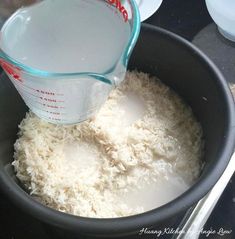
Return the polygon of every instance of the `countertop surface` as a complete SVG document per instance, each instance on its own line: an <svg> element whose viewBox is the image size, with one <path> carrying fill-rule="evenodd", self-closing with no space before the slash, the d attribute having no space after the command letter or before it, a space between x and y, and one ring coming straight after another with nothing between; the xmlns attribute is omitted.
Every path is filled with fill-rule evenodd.
<svg viewBox="0 0 235 239"><path fill-rule="evenodd" d="M212 21L207 11L204 0L163 0L162 6L160 8L152 17L144 22L158 26L159 26L178 34L192 42L194 38L204 27L213 22ZM15 206L0 192L0 239L54 239L41 223L21 211ZM230 181L204 228L206 231L214 230L218 231L221 230L221 234L213 235L208 236L204 234L199 238L210 238L215 239L219 238L230 239L235 239L235 174ZM226 231L230 231L230 233L226 235Z"/></svg>

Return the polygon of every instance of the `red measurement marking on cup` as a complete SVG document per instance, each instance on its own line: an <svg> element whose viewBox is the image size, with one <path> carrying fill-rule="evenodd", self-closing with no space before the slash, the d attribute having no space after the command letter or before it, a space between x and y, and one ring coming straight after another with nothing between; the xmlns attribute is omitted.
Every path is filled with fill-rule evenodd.
<svg viewBox="0 0 235 239"><path fill-rule="evenodd" d="M47 114L51 114L57 116L67 115L65 114L67 113L61 112L54 112L46 110L42 108L37 107L38 105L42 105L41 103L36 101L32 101L30 98L27 102L28 107L34 108L35 110L40 111L43 113Z"/></svg>
<svg viewBox="0 0 235 239"><path fill-rule="evenodd" d="M58 103L56 102L60 103L64 103L65 102L60 100L54 99L53 99L42 97L38 97L42 100L47 102L51 102Z"/></svg>
<svg viewBox="0 0 235 239"><path fill-rule="evenodd" d="M48 95L52 95L52 96L56 95L56 93L42 90L37 89L36 91L39 93Z"/></svg>
<svg viewBox="0 0 235 239"><path fill-rule="evenodd" d="M64 94L52 92L44 90L36 89L37 92L48 96L57 96L55 95L60 96L64 96Z"/></svg>
<svg viewBox="0 0 235 239"><path fill-rule="evenodd" d="M48 96L64 96L64 94L52 92L44 90L39 89L35 89L31 88L38 93Z"/></svg>
<svg viewBox="0 0 235 239"><path fill-rule="evenodd" d="M34 89L35 91L41 94L49 96L63 96L65 95L61 93L57 93L44 90L38 89Z"/></svg>
<svg viewBox="0 0 235 239"><path fill-rule="evenodd" d="M107 0L109 4L114 5L119 11L122 15L124 19L125 22L127 22L128 18L128 13L124 6L122 4L120 0Z"/></svg>
<svg viewBox="0 0 235 239"><path fill-rule="evenodd" d="M2 59L0 59L0 64L5 71L17 81L22 82L21 75L21 69L7 62Z"/></svg>
<svg viewBox="0 0 235 239"><path fill-rule="evenodd" d="M53 115L65 115L65 113L57 112L45 111L46 112Z"/></svg>
<svg viewBox="0 0 235 239"><path fill-rule="evenodd" d="M52 112L46 111L43 109L36 107L34 106L36 105L33 105L29 103L27 105L32 107L36 110L42 113L39 114L43 117L47 117L46 118L48 117L48 119L57 121L61 121L63 119L57 118L61 116L59 115L55 115L54 117L54 113L56 112ZM53 116L47 116L48 112L49 114L53 114ZM62 116L62 113L61 114Z"/></svg>
<svg viewBox="0 0 235 239"><path fill-rule="evenodd" d="M17 83L21 83L20 86L20 87L22 86L38 93L43 94L49 96L63 96L65 95L61 93L57 93L44 90L38 89L33 88L25 84L21 81L16 81ZM63 102L65 101L60 101Z"/></svg>
<svg viewBox="0 0 235 239"><path fill-rule="evenodd" d="M18 82L21 83L23 83L23 80L21 78L21 69L7 62L2 59L0 59L0 64L4 70ZM23 86L39 93L52 96L58 95L56 96L64 96L64 94L51 92L49 91L37 89L31 87L24 84L20 84Z"/></svg>
<svg viewBox="0 0 235 239"><path fill-rule="evenodd" d="M50 120L62 121L61 120L60 118L49 117Z"/></svg>
<svg viewBox="0 0 235 239"><path fill-rule="evenodd" d="M41 104L44 106L49 108L58 109L63 109L66 107L52 105L46 104Z"/></svg>

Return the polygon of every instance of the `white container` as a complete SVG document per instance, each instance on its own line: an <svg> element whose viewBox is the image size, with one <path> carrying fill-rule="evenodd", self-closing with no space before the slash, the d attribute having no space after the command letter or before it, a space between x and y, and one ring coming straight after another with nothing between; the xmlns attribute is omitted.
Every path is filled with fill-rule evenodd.
<svg viewBox="0 0 235 239"><path fill-rule="evenodd" d="M235 42L235 0L206 0L206 2L207 8L212 18L217 25L220 32L224 37L230 40Z"/></svg>

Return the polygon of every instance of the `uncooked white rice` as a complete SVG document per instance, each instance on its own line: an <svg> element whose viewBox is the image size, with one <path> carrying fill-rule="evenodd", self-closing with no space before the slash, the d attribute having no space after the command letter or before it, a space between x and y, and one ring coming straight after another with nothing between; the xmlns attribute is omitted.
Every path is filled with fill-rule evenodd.
<svg viewBox="0 0 235 239"><path fill-rule="evenodd" d="M142 207L131 207L120 200L120 195L131 189L141 187L143 181L149 184L162 178L167 178L170 173L174 173L188 184L192 185L199 175L201 166L202 148L202 131L200 125L195 119L190 108L182 100L179 96L154 77L136 71L127 73L125 81L111 93L109 98L95 118L76 125L63 126L50 124L40 119L30 111L20 125L19 138L15 144L14 166L18 177L30 191L35 198L48 206L61 211L76 215L91 217L118 217L140 213L145 209ZM144 106L145 110L141 118L129 124L126 123L126 112L119 105L131 94L137 96ZM72 155L70 161L64 152L69 149L73 153L73 148L78 147L78 151L89 151L86 162L76 163L76 158L80 155Z"/></svg>

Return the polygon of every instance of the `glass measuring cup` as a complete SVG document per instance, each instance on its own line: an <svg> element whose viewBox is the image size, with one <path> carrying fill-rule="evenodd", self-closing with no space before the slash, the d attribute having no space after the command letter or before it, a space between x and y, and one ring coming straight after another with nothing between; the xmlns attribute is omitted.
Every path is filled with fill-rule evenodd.
<svg viewBox="0 0 235 239"><path fill-rule="evenodd" d="M1 29L0 48L0 64L22 97L26 104L35 114L49 122L60 124L71 124L80 122L95 114L106 100L111 90L123 80L130 55L139 35L140 23L138 8L134 0L127 0L124 5L121 0L72 0L68 1L60 0L45 0L18 10L8 19ZM43 35L41 28L47 28ZM73 35L69 35L72 28ZM67 44L68 48L62 49ZM36 23L37 28L33 27Z"/></svg>

